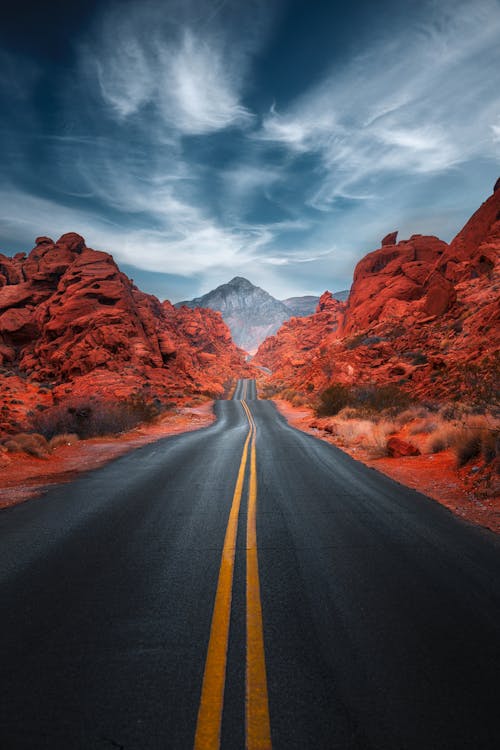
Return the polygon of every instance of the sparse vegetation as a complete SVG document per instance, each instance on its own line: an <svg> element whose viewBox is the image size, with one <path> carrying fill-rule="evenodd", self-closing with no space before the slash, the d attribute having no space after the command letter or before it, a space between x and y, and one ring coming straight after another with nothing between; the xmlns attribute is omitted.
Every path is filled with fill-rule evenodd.
<svg viewBox="0 0 500 750"><path fill-rule="evenodd" d="M3 446L8 452L15 453L24 453L39 458L48 458L51 452L49 443L43 435L35 433L20 433L4 441Z"/></svg>
<svg viewBox="0 0 500 750"><path fill-rule="evenodd" d="M50 409L42 413L34 414L31 421L33 430L41 434L48 440L60 435L75 435L81 439L97 436L110 435L115 435L131 429L141 423L153 421L165 408L159 400L147 401L142 394L134 394L126 400L111 402L94 399L78 399Z"/></svg>
<svg viewBox="0 0 500 750"><path fill-rule="evenodd" d="M353 386L348 386L340 384L333 384L322 392L316 410L317 416L332 416L339 413L343 408L350 407L356 411L356 416L361 417L372 416L378 414L388 416L395 416L411 404L411 396L395 385L387 385L379 386L375 385Z"/></svg>

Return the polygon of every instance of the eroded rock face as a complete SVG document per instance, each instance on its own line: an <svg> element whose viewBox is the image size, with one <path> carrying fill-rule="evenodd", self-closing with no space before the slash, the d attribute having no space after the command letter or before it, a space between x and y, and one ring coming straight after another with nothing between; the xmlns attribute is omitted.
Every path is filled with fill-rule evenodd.
<svg viewBox="0 0 500 750"><path fill-rule="evenodd" d="M395 232L390 233L383 238L381 242L381 246L384 247L390 245L394 245L397 243L397 239L398 231L393 231Z"/></svg>
<svg viewBox="0 0 500 750"><path fill-rule="evenodd" d="M168 302L161 304L154 296L143 293L119 270L110 254L87 248L81 236L71 233L64 235L55 243L48 237L37 238L35 247L27 257L23 254L12 259L0 254L0 365L2 369L0 388L4 397L4 410L0 416L0 431L26 425L26 414L32 407L40 388L44 389L44 402L89 394L112 398L125 398L147 387L150 398L170 399L182 396L185 392L222 395L225 383L245 368L243 353L236 348L220 315L210 310L177 310Z"/></svg>
<svg viewBox="0 0 500 750"><path fill-rule="evenodd" d="M446 243L433 236L414 235L409 240L400 242L396 245L386 245L364 257L356 267L343 328L344 335L349 335L355 331L365 329L375 322L379 323L385 320L399 320L403 317L416 319L423 311L427 315L433 314L430 309L441 309L443 313L452 304L454 297L450 284L442 278L442 291L439 292L440 278L435 270L436 259L443 255L448 247ZM432 287L431 296L426 298Z"/></svg>
<svg viewBox="0 0 500 750"><path fill-rule="evenodd" d="M363 383L396 384L417 396L439 400L453 398L488 403L488 398L498 387L498 375L500 368L500 190L497 189L472 217L450 245L434 237L415 235L408 240L392 245L395 235L388 235L381 248L365 256L357 266L347 306L327 316L324 311L330 303L327 296L315 315L287 323L259 348L255 361L272 370L276 388L289 388L306 397L317 393L332 383L357 384Z"/></svg>

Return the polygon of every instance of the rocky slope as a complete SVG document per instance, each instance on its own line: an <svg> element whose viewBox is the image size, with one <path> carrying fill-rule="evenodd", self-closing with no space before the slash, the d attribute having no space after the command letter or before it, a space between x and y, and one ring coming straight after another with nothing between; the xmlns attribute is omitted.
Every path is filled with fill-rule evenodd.
<svg viewBox="0 0 500 750"><path fill-rule="evenodd" d="M364 383L395 384L422 398L435 399L456 399L487 404L498 398L500 343L500 183L496 184L494 193L479 209L449 245L435 237L417 235L397 243L397 233L392 233L383 240L381 248L365 256L357 266L349 298L346 304L335 302L327 292L323 296L315 314L307 318L291 320L259 348L255 362L272 369L274 386L292 389L303 395L315 393L332 383L357 384Z"/></svg>
<svg viewBox="0 0 500 750"><path fill-rule="evenodd" d="M41 411L66 400L89 396L123 400L139 394L148 401L166 402L181 397L184 393L222 395L225 382L244 370L244 355L233 343L228 329L219 314L211 310L187 309L176 310L169 302L160 303L154 296L143 293L119 270L111 255L85 247L85 240L77 234L64 234L56 243L46 237L37 238L35 247L28 255L21 253L11 258L0 254L0 433L29 427L30 413Z"/></svg>

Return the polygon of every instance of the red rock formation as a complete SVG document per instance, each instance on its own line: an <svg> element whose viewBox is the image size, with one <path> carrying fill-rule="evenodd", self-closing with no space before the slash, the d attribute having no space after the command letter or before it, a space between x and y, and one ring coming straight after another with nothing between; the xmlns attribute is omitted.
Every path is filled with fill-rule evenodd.
<svg viewBox="0 0 500 750"><path fill-rule="evenodd" d="M11 258L0 255L0 363L3 367L0 388L4 397L0 431L26 426L26 413L34 408L76 395L100 395L105 398L123 398L144 389L149 396L170 400L187 392L222 395L224 383L244 368L244 356L232 342L230 334L220 315L210 310L175 310L169 302L161 303L154 297L140 291L118 268L110 255L86 247L82 237L74 233L63 235L56 243L45 237L37 238L35 247L27 257L23 253Z"/></svg>
<svg viewBox="0 0 500 750"><path fill-rule="evenodd" d="M446 251L448 245L437 238L414 235L409 240L400 242L396 245L386 245L364 257L358 264L356 268L343 327L344 336L367 329L371 324L405 319L410 326L419 316L441 314L454 302L454 294L452 286L435 269L436 259Z"/></svg>
<svg viewBox="0 0 500 750"><path fill-rule="evenodd" d="M390 233L383 238L381 244L382 247L390 245L394 245L397 243L397 239L398 231L393 231L395 232Z"/></svg>
<svg viewBox="0 0 500 750"><path fill-rule="evenodd" d="M487 402L498 389L500 362L500 190L497 189L473 216L449 246L437 238L414 235L409 240L389 245L396 237L388 235L382 247L364 257L357 266L347 307L332 319L315 315L297 321L292 319L260 347L255 361L273 370L274 387L291 389L305 396L316 393L332 383L358 384L362 383L397 384L418 396L439 400L450 398Z"/></svg>

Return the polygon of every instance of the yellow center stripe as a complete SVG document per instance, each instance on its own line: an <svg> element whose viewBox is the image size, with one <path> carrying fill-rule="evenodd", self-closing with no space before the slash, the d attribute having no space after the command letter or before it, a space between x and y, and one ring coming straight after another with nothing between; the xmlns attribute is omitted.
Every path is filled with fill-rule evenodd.
<svg viewBox="0 0 500 750"><path fill-rule="evenodd" d="M226 669L234 564L238 518L248 453L248 446L253 431L251 427L245 441L232 502L223 548L206 662L194 746L194 750L212 750L219 748Z"/></svg>
<svg viewBox="0 0 500 750"><path fill-rule="evenodd" d="M238 519L250 443L250 467L246 540L246 627L247 631L246 654L246 750L271 750L270 725L267 688L257 551L256 526L257 481L256 464L256 426L248 405L241 400L249 423L249 430L244 444L224 542L203 682L194 746L194 750L218 750L220 742L229 632L233 577ZM248 384L244 380L243 397L247 396Z"/></svg>
<svg viewBox="0 0 500 750"><path fill-rule="evenodd" d="M247 519L246 549L246 623L247 633L246 666L246 750L271 750L271 737L264 646L257 550L256 523L257 495L256 452L256 426L249 408L243 403L250 423L253 428L253 434L251 446L250 473Z"/></svg>

